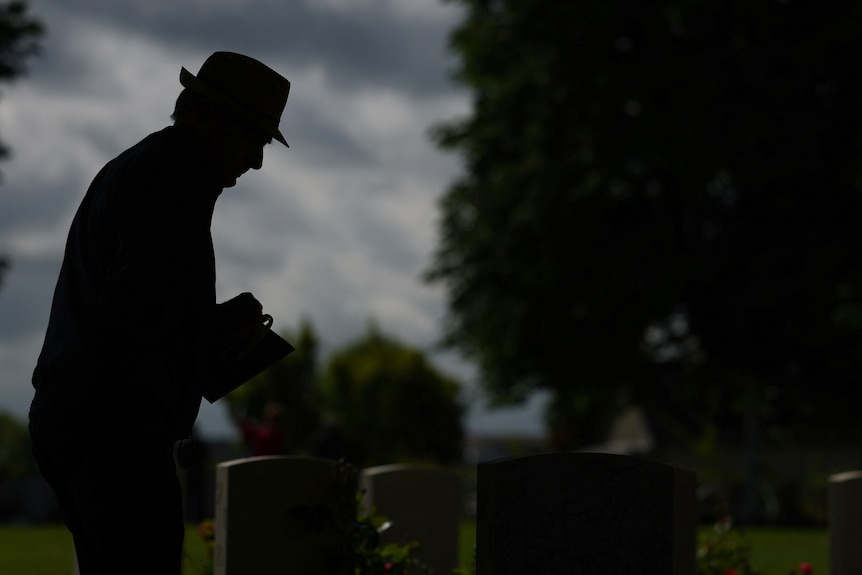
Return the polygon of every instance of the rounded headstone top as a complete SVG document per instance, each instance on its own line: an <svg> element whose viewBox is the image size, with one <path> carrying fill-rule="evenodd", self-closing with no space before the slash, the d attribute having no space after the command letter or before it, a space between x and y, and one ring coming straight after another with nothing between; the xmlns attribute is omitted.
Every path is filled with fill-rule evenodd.
<svg viewBox="0 0 862 575"><path fill-rule="evenodd" d="M862 470L855 470L851 471L848 471L835 474L829 476L829 483L838 483L857 480L862 480Z"/></svg>

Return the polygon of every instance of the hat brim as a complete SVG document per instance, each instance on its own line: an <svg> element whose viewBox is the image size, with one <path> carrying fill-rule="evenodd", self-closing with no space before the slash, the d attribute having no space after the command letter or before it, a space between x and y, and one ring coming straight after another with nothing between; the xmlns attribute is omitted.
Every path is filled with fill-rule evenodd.
<svg viewBox="0 0 862 575"><path fill-rule="evenodd" d="M235 112L251 123L263 130L273 138L289 148L289 146L281 132L275 127L260 122L258 118L251 114L241 106L218 90L199 79L185 68L181 66L180 79L181 85L219 103L220 104Z"/></svg>

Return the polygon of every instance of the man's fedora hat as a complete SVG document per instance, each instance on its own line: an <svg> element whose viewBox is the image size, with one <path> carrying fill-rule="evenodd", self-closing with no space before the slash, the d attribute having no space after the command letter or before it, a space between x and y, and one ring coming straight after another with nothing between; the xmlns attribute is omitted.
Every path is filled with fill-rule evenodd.
<svg viewBox="0 0 862 575"><path fill-rule="evenodd" d="M287 142L279 129L280 118L286 104L290 88L290 81L257 60L240 54L229 52L214 52L203 64L197 76L181 67L180 82L183 86L225 106L264 130L276 140L287 146Z"/></svg>

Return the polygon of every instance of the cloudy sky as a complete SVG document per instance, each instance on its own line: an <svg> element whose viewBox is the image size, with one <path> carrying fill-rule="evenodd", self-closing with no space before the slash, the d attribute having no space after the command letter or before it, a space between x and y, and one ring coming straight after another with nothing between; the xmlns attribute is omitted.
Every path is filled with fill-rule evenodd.
<svg viewBox="0 0 862 575"><path fill-rule="evenodd" d="M10 257L12 266L0 291L0 407L25 418L31 395L29 378L41 344L68 226L88 183L104 163L151 132L169 125L182 65L195 74L207 56L215 50L237 51L258 58L287 77L293 85L281 126L291 149L275 144L267 148L263 170L247 174L220 198L213 224L220 301L244 291L252 291L276 319L276 327L292 328L305 316L312 321L327 352L362 334L371 319L384 331L430 353L438 367L463 381L469 410L467 430L541 433L541 397L522 409L488 412L475 388L473 369L454 354L434 352L445 304L442 287L424 285L420 277L436 244L437 200L461 169L457 158L437 151L426 135L430 125L469 113L469 94L448 77L455 61L446 48L447 36L460 19L459 7L433 0L29 0L30 9L46 26L42 55L31 62L29 75L0 90L0 136L14 153L0 165L0 253ZM233 433L220 405L204 405L198 424L205 435L222 436Z"/></svg>

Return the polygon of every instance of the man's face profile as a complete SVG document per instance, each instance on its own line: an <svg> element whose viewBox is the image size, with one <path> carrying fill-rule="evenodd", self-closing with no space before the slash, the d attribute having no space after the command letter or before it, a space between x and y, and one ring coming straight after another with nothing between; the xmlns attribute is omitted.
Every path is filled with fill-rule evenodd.
<svg viewBox="0 0 862 575"><path fill-rule="evenodd" d="M250 169L261 169L263 161L263 148L272 140L265 132L250 126L234 125L228 127L221 151L222 181L225 188L235 186L239 177Z"/></svg>

